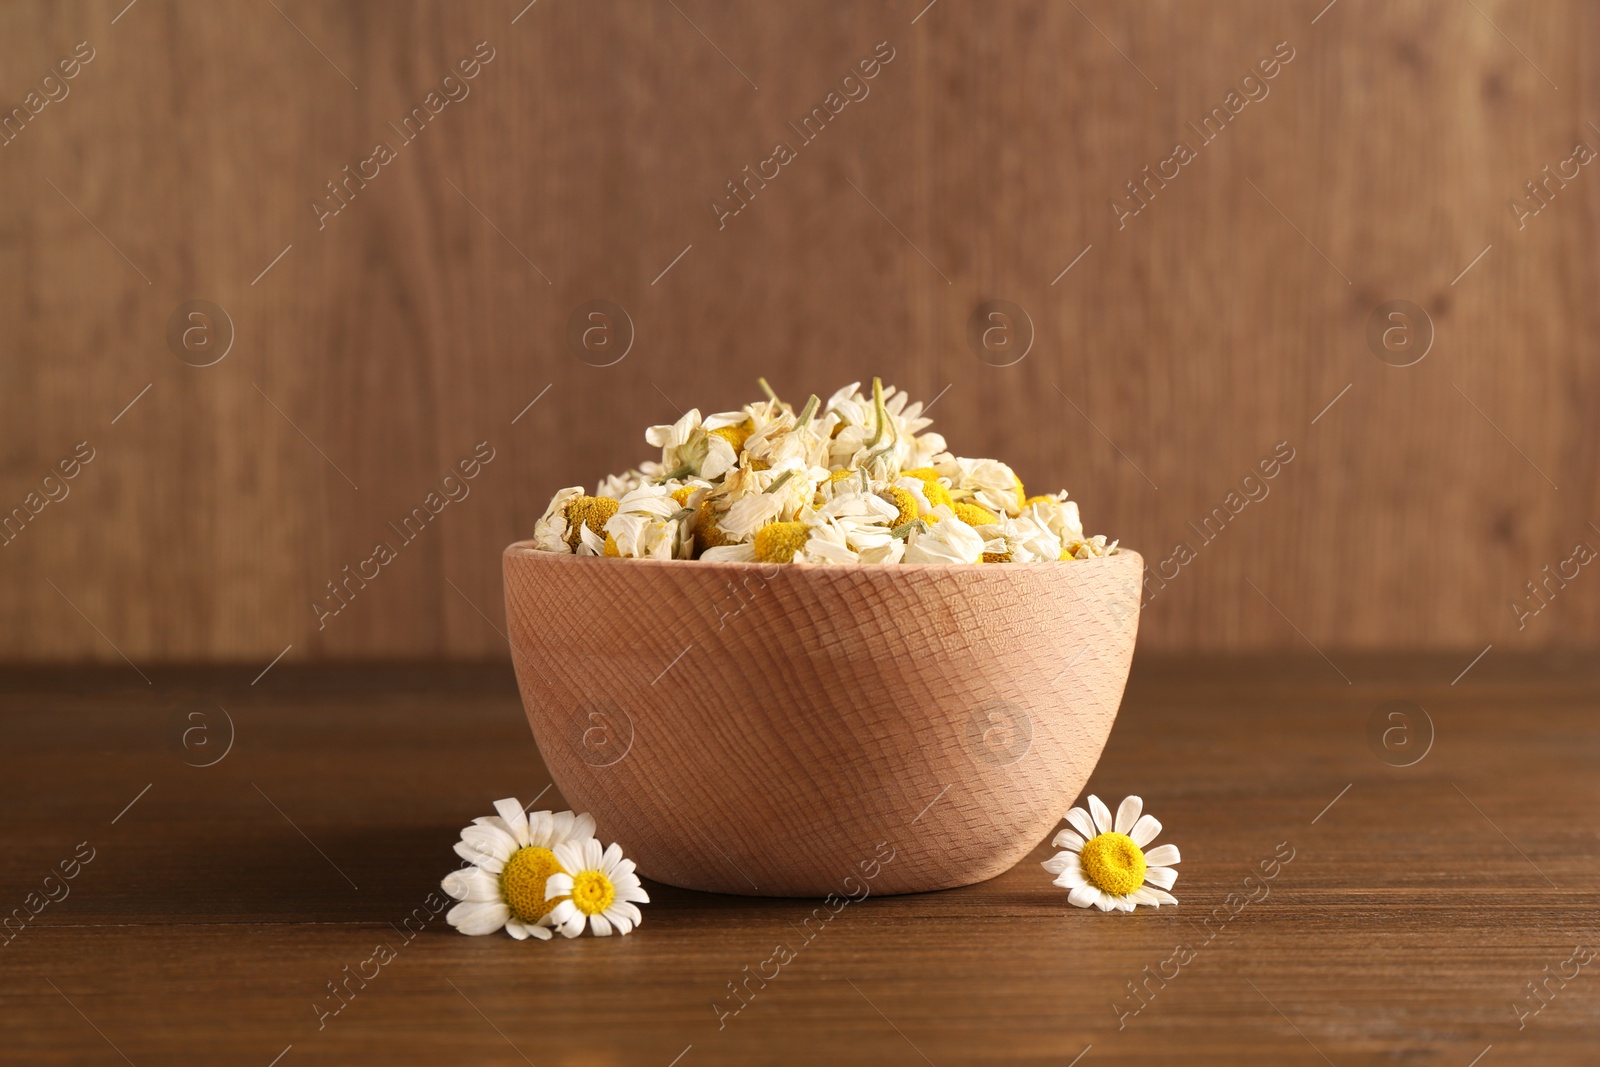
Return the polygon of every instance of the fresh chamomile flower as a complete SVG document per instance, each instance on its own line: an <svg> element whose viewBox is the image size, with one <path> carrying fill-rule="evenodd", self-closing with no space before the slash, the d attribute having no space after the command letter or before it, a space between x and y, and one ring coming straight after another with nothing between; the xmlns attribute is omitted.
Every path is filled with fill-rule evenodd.
<svg viewBox="0 0 1600 1067"><path fill-rule="evenodd" d="M625 936L643 920L637 904L650 901L636 874L634 862L623 857L620 845L613 843L603 851L597 840L590 838L584 841L570 841L555 848L554 856L561 869L549 877L544 891L551 906L549 924L568 938L580 936L586 923L595 936L606 936L614 931Z"/></svg>
<svg viewBox="0 0 1600 1067"><path fill-rule="evenodd" d="M445 916L448 923L467 935L485 935L504 927L514 939L549 939L555 903L546 892L550 878L564 871L553 850L569 846L580 849L593 840L594 821L591 815L544 811L526 814L515 797L495 801L496 816L480 817L463 830L453 850L472 865L447 874L440 886L458 902Z"/></svg>
<svg viewBox="0 0 1600 1067"><path fill-rule="evenodd" d="M1142 814L1142 799L1135 795L1123 799L1114 818L1098 796L1088 796L1088 810L1075 806L1064 816L1073 829L1062 829L1051 844L1066 849L1041 865L1056 876L1052 884L1069 889L1069 903L1082 908L1095 907L1107 912L1112 910L1131 911L1138 905L1177 904L1177 900L1168 893L1178 875L1172 866L1181 861L1178 848L1170 843L1144 851L1161 831L1161 823L1148 814Z"/></svg>

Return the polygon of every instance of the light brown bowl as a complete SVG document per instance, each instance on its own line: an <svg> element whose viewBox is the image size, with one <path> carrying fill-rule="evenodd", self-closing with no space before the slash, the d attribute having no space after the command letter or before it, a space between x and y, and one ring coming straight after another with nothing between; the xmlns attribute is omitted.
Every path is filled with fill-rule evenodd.
<svg viewBox="0 0 1600 1067"><path fill-rule="evenodd" d="M593 812L605 842L618 841L648 878L690 889L763 896L925 892L980 882L1013 867L1055 826L1088 779L1109 736L1127 677L1137 630L1143 562L1136 552L1068 563L836 566L619 560L545 553L522 541L503 552L507 613L520 689L537 744L558 788L576 810Z"/></svg>

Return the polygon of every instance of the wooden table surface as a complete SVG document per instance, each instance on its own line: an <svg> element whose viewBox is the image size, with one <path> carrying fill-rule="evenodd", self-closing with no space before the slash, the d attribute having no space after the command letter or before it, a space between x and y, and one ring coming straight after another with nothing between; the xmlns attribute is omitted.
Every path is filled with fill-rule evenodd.
<svg viewBox="0 0 1600 1067"><path fill-rule="evenodd" d="M850 903L736 1014L720 1019L714 1005L735 1006L727 988L789 943L813 902L710 896L653 885L642 928L627 938L540 942L458 936L438 918L407 939L404 918L429 906L460 826L505 794L531 799L548 784L506 667L275 669L252 687L253 668L155 671L150 685L124 670L9 670L0 675L0 895L14 919L0 946L0 1062L38 1064L495 1064L697 1066L712 1064L1411 1064L1593 1064L1600 1046L1600 965L1575 948L1597 948L1600 666L1592 655L1519 660L1493 652L1452 686L1468 657L1336 658L1350 685L1321 659L1139 660L1118 723L1089 788L1109 800L1138 791L1182 850L1177 907L1109 915L1072 909L1037 864L1047 846L1004 876L968 889ZM329 992L382 944L394 955L343 1004ZM1387 719L1386 701L1411 701L1410 723ZM64 862L75 878L45 882Z"/></svg>

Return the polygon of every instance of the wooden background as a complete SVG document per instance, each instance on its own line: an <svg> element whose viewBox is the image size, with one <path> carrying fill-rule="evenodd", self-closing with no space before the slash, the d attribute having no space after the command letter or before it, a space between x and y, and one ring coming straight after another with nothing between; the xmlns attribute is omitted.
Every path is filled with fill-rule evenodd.
<svg viewBox="0 0 1600 1067"><path fill-rule="evenodd" d="M710 2L218 3L108 0L0 8L0 103L7 111L82 40L96 58L0 152L0 509L9 513L80 440L96 451L70 488L1 549L0 658L228 661L502 655L499 548L529 533L550 492L644 459L643 427L753 398L758 374L796 399L877 373L925 398L958 453L1007 458L1032 488L1069 487L1089 523L1159 561L1282 440L1297 458L1146 607L1149 648L1592 646L1600 637L1600 575L1584 571L1521 629L1509 603L1580 540L1600 547L1596 214L1600 168L1586 167L1520 230L1507 202L1581 140L1600 149L1595 7L1572 3L1036 3L737 4ZM321 631L310 605L482 441L495 451L480 477ZM1296 58L1121 231L1109 203L1284 40ZM710 202L885 40L896 58L721 231ZM495 58L322 230L310 202L485 40ZM1376 305L1410 299L1430 313L1437 336L1425 360L1405 369L1378 361L1363 336ZM226 359L203 369L179 361L164 340L169 316L191 298L222 305L237 333ZM595 298L625 307L637 336L623 361L587 366L565 343L568 315ZM1026 359L995 368L968 349L967 318L989 298L1021 305L1037 331Z"/></svg>

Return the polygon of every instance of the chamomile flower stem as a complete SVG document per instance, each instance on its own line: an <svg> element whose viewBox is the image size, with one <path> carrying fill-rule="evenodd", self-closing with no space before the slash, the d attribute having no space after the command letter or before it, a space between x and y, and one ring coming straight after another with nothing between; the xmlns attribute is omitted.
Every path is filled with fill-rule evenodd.
<svg viewBox="0 0 1600 1067"><path fill-rule="evenodd" d="M866 444L867 449L874 449L882 437L887 414L883 399L883 389L880 377L874 377L873 384L873 394L876 417L876 428L874 434Z"/></svg>
<svg viewBox="0 0 1600 1067"><path fill-rule="evenodd" d="M656 480L656 484L665 484L672 481L686 477L694 473L694 467L686 465L661 474Z"/></svg>
<svg viewBox="0 0 1600 1067"><path fill-rule="evenodd" d="M781 404L783 403L776 394L764 377L758 377L758 384L770 401Z"/></svg>
<svg viewBox="0 0 1600 1067"><path fill-rule="evenodd" d="M820 399L816 394L812 394L797 420L797 428L808 427L813 418L820 403Z"/></svg>
<svg viewBox="0 0 1600 1067"><path fill-rule="evenodd" d="M784 472L771 483L764 491L767 494L772 494L782 487L789 480L794 476L796 472L793 468Z"/></svg>

